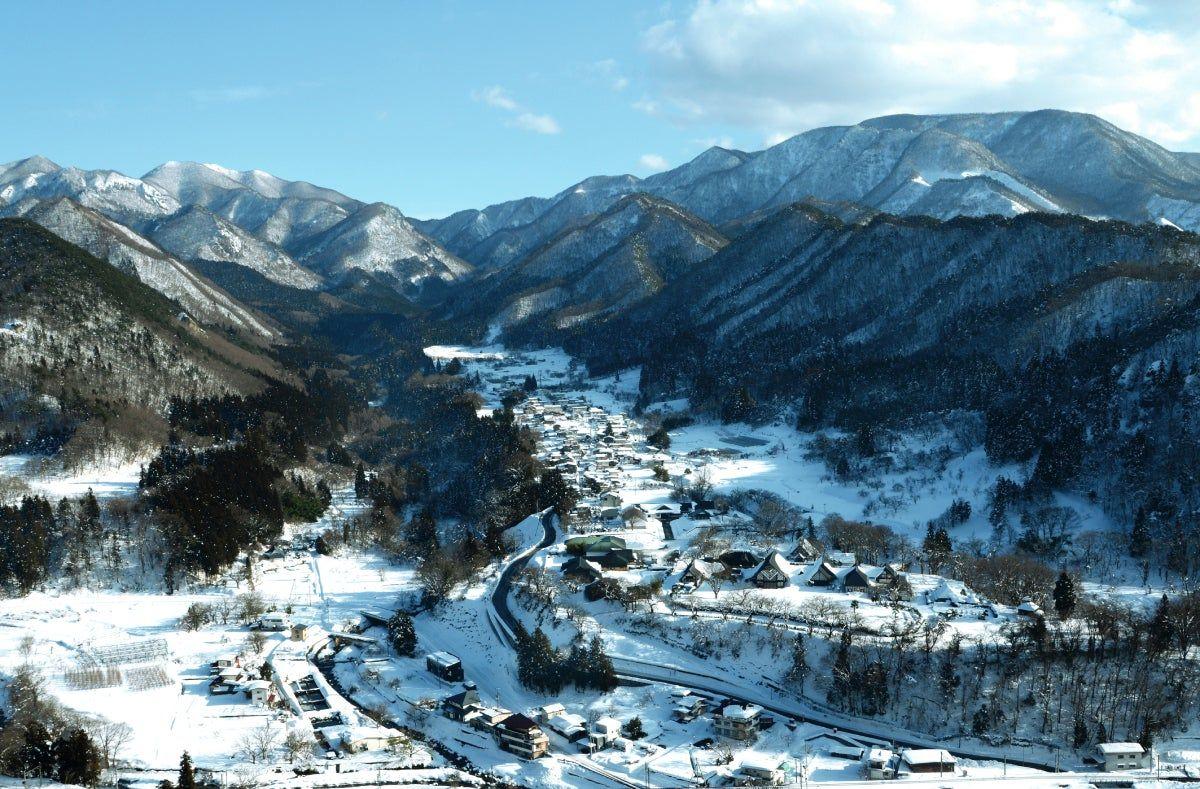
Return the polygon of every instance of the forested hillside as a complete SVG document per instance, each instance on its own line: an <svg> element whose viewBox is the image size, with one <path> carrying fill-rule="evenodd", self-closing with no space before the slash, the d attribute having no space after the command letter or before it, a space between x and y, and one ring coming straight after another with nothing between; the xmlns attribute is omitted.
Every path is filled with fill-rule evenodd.
<svg viewBox="0 0 1200 789"><path fill-rule="evenodd" d="M53 450L66 446L69 455L80 462L128 450L165 436L165 416L170 398L258 391L266 377L283 374L277 365L254 348L240 346L234 336L199 327L162 295L136 279L25 220L0 220L0 422L6 446Z"/></svg>

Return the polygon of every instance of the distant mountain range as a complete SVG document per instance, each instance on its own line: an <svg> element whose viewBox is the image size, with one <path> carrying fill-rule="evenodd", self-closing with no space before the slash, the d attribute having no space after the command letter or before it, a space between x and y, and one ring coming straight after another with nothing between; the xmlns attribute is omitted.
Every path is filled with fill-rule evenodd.
<svg viewBox="0 0 1200 789"><path fill-rule="evenodd" d="M602 211L627 194L643 192L668 200L718 227L751 214L810 200L838 203L862 210L948 219L955 216L1014 215L1037 210L1135 222L1162 222L1193 230L1200 229L1200 155L1172 152L1092 115L1048 110L1011 113L880 117L854 125L814 129L754 153L712 147L682 166L641 180L631 175L591 177L549 198L524 198L416 224L454 253L485 269L507 264L582 217Z"/></svg>
<svg viewBox="0 0 1200 789"><path fill-rule="evenodd" d="M302 182L286 181L260 171L237 172L212 164L167 162L138 179L108 170L85 170L60 166L41 156L0 165L0 216L27 216L155 287L201 319L221 322L268 336L271 332L246 316L192 267L197 260L245 267L283 286L313 290L336 288L352 271L368 271L381 284L408 295L419 293L431 281L447 284L470 274L471 267L414 228L398 209L382 204L365 204L329 189Z"/></svg>
<svg viewBox="0 0 1200 789"><path fill-rule="evenodd" d="M210 164L169 161L137 179L111 171L62 167L39 156L0 166L0 216L25 216L157 289L195 318L271 341L281 328L264 314L285 318L289 308L324 311L350 297L399 307L413 300L477 330L574 330L618 316L665 291L696 287L699 274L710 285L757 267L768 248L783 261L810 242L810 228L835 220L848 226L866 225L882 215L927 216L937 220L994 215L1009 218L1029 213L1066 214L1200 230L1200 154L1174 153L1091 115L1048 110L1038 112L884 117L849 126L814 129L756 153L713 147L682 166L642 179L629 175L590 177L549 198L530 197L417 222L383 203L366 204L331 189L254 170L241 172ZM746 305L734 324L755 324L775 296ZM1004 225L979 225L979 232L1009 232ZM329 296L323 303L300 295L304 292ZM824 217L799 227L797 216ZM719 253L719 268L701 265ZM380 287L394 293L380 300Z"/></svg>

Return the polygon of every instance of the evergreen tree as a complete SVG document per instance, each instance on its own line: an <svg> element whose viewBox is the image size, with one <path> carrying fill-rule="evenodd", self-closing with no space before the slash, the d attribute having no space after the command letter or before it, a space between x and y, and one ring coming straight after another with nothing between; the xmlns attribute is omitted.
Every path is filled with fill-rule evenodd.
<svg viewBox="0 0 1200 789"><path fill-rule="evenodd" d="M388 635L393 648L399 656L412 657L416 656L417 637L412 618L408 613L399 609L388 621Z"/></svg>
<svg viewBox="0 0 1200 789"><path fill-rule="evenodd" d="M39 720L25 724L23 743L18 753L16 762L17 772L23 777L45 778L53 775L55 761L50 733Z"/></svg>
<svg viewBox="0 0 1200 789"><path fill-rule="evenodd" d="M355 496L360 501L368 498L370 494L370 490L369 481L363 464L359 462L356 467L354 484Z"/></svg>
<svg viewBox="0 0 1200 789"><path fill-rule="evenodd" d="M852 636L849 629L844 629L841 635L838 649L833 666L832 677L833 681L828 694L828 701L845 708L851 700L852 676L850 661L850 649L852 642Z"/></svg>
<svg viewBox="0 0 1200 789"><path fill-rule="evenodd" d="M189 753L185 750L181 757L178 778L176 785L179 789L195 789L196 784L193 765Z"/></svg>
<svg viewBox="0 0 1200 789"><path fill-rule="evenodd" d="M605 651L602 641L598 635L594 635L589 645L587 660L590 678L587 686L605 692L610 691L617 687L618 682L612 661Z"/></svg>
<svg viewBox="0 0 1200 789"><path fill-rule="evenodd" d="M101 763L99 750L85 731L77 728L62 733L53 743L52 751L56 769L55 777L60 783L87 786L93 786L98 783L101 772Z"/></svg>
<svg viewBox="0 0 1200 789"><path fill-rule="evenodd" d="M981 736L989 731L989 717L985 707L982 706L977 709L972 718L972 733L976 736Z"/></svg>
<svg viewBox="0 0 1200 789"><path fill-rule="evenodd" d="M664 428L660 427L647 437L647 443L656 448L665 451L670 448L671 442L668 432Z"/></svg>
<svg viewBox="0 0 1200 789"><path fill-rule="evenodd" d="M1074 581L1064 570L1060 573L1053 590L1054 608L1060 619L1067 619L1072 615L1077 603L1076 591Z"/></svg>
<svg viewBox="0 0 1200 789"><path fill-rule="evenodd" d="M950 558L952 551L952 544L949 536L945 528L936 525L931 521L927 526L927 532L923 542L923 551L931 571L936 573L945 562Z"/></svg>
<svg viewBox="0 0 1200 789"><path fill-rule="evenodd" d="M786 677L797 684L801 695L803 694L804 684L810 671L807 660L807 653L806 644L802 634L797 633L793 645L791 666Z"/></svg>
<svg viewBox="0 0 1200 789"><path fill-rule="evenodd" d="M1163 652L1170 646L1176 635L1176 627L1171 615L1171 605L1168 597L1164 592L1153 618L1148 625L1148 648L1153 655Z"/></svg>
<svg viewBox="0 0 1200 789"><path fill-rule="evenodd" d="M1138 558L1145 557L1149 551L1151 544L1151 538L1149 524L1149 517L1144 506L1140 506L1136 513L1129 540L1129 552L1132 557Z"/></svg>
<svg viewBox="0 0 1200 789"><path fill-rule="evenodd" d="M1088 730L1082 714L1077 711L1075 717L1072 744L1075 749L1079 749L1088 743Z"/></svg>

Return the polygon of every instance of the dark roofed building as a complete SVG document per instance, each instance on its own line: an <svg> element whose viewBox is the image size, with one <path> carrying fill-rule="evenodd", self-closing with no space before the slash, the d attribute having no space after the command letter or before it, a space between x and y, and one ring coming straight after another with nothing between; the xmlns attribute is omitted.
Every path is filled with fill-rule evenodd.
<svg viewBox="0 0 1200 789"><path fill-rule="evenodd" d="M751 575L749 579L754 585L760 588L781 588L787 585L789 577L789 569L784 566L782 558L777 551L772 551Z"/></svg>
<svg viewBox="0 0 1200 789"><path fill-rule="evenodd" d="M721 554L717 559L728 568L742 570L756 567L760 561L753 553L745 550L731 550Z"/></svg>

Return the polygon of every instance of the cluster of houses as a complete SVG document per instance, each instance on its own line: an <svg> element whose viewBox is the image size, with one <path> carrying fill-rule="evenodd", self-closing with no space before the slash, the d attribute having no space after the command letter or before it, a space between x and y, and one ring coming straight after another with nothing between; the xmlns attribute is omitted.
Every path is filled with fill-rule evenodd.
<svg viewBox="0 0 1200 789"><path fill-rule="evenodd" d="M442 714L446 717L491 734L501 748L526 759L537 759L549 753L549 738L534 719L527 715L483 704L474 682L465 682L462 690L443 699L441 703Z"/></svg>
<svg viewBox="0 0 1200 789"><path fill-rule="evenodd" d="M680 575L671 592L694 591L717 576L732 582L744 581L762 589L779 589L790 585L833 588L848 592L881 592L894 589L901 585L904 578L902 566L893 564L874 566L859 563L853 553L823 551L808 539L802 539L786 558L778 551L771 551L761 558L751 551L742 549L729 550L716 557L691 559Z"/></svg>
<svg viewBox="0 0 1200 789"><path fill-rule="evenodd" d="M599 498L621 484L621 464L641 463L644 438L634 424L620 414L612 414L590 404L581 396L558 398L548 393L545 398L533 394L513 408L515 418L539 433L539 458L549 466L558 469L567 481L581 493L581 501L574 514L575 527L586 530L589 524L616 520L619 516L619 498L614 501Z"/></svg>
<svg viewBox="0 0 1200 789"><path fill-rule="evenodd" d="M208 688L211 695L227 695L244 694L245 698L257 706L268 706L274 704L278 699L274 683L255 674L242 665L239 655L222 655L208 665L210 679Z"/></svg>

